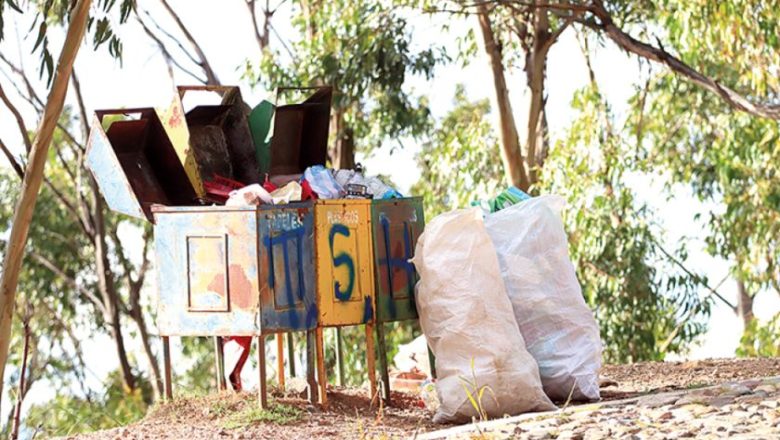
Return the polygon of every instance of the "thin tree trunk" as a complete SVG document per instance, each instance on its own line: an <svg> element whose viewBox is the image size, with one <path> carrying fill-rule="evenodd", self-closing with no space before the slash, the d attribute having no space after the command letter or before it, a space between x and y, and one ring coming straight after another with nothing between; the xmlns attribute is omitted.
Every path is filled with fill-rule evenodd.
<svg viewBox="0 0 780 440"><path fill-rule="evenodd" d="M24 399L27 393L26 381L27 365L30 341L30 331L29 322L25 322L23 327L24 331L24 336L23 355L19 383L19 388L14 415L13 426L11 434L11 439L16 440L20 429L21 409Z"/></svg>
<svg viewBox="0 0 780 440"><path fill-rule="evenodd" d="M132 309L131 316L138 327L143 348L146 357L149 364L151 377L153 382L156 401L163 396L163 381L158 361L151 347L150 338L141 307L139 302L135 300L131 300L131 305Z"/></svg>
<svg viewBox="0 0 780 440"><path fill-rule="evenodd" d="M513 185L525 191L531 186L525 169L516 126L507 88L502 57L497 40L492 28L487 6L481 3L478 8L478 18L486 52L489 58L492 72L498 110L501 140L501 155L508 182Z"/></svg>
<svg viewBox="0 0 780 440"><path fill-rule="evenodd" d="M544 115L545 103L544 91L547 55L551 36L548 17L546 9L537 9L534 15L534 42L531 49L527 54L525 67L527 78L527 82L531 96L529 106L525 157L528 169L529 183L533 184L537 182L538 178L539 161L538 154L544 151L547 139L546 132L546 119Z"/></svg>
<svg viewBox="0 0 780 440"><path fill-rule="evenodd" d="M754 317L753 308L753 297L748 293L744 282L740 280L741 281L737 281L737 291L738 295L737 308L737 313L743 323L744 329L746 329Z"/></svg>
<svg viewBox="0 0 780 440"><path fill-rule="evenodd" d="M72 11L70 23L57 66L52 85L37 134L34 141L21 190L21 196L16 206L11 230L4 257L2 277L0 281L0 396L3 391L2 379L4 372L10 343L11 329L19 275L26 245L29 229L43 177L43 172L53 134L63 107L73 64L83 39L87 24L91 0L78 0Z"/></svg>
<svg viewBox="0 0 780 440"><path fill-rule="evenodd" d="M101 294L106 311L105 320L109 322L111 334L115 344L122 374L123 383L127 390L135 390L136 384L128 358L121 329L119 303L118 294L110 267L105 237L104 206L95 181L90 177L94 210L93 214L95 221L95 249L96 271L98 279L98 287Z"/></svg>

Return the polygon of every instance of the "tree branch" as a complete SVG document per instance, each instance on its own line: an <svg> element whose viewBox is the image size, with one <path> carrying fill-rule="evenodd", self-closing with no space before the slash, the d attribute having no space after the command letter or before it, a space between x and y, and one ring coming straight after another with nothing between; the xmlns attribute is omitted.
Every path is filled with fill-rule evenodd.
<svg viewBox="0 0 780 440"><path fill-rule="evenodd" d="M579 21L585 25L597 31L602 31L619 47L629 52L650 60L666 65L674 72L686 78L693 83L717 95L732 108L752 115L775 120L780 120L780 105L776 105L752 102L734 90L705 75L694 69L662 48L657 48L649 44L639 41L615 25L610 15L604 6L601 0L593 0L593 7L589 10L599 19L600 23L592 21Z"/></svg>
<svg viewBox="0 0 780 440"><path fill-rule="evenodd" d="M9 99L3 89L2 84L0 84L0 98L9 110L13 115L16 121L18 127L23 139L26 150L29 153L32 147L32 143L27 128L21 115L17 108Z"/></svg>
<svg viewBox="0 0 780 440"><path fill-rule="evenodd" d="M94 293L80 285L77 281L66 273L53 262L47 258L33 250L29 250L29 255L40 264L60 278L69 286L83 295L95 305L104 316L107 316L105 305L103 303Z"/></svg>
<svg viewBox="0 0 780 440"><path fill-rule="evenodd" d="M142 27L145 32L158 46L164 58L169 65L174 65L183 72L201 83L206 84L207 80L200 77L190 70L186 68L176 59L173 56L164 43L146 24L136 11L136 19ZM193 58L193 62L198 63Z"/></svg>
<svg viewBox="0 0 780 440"><path fill-rule="evenodd" d="M24 176L24 171L20 163L16 159L1 139L0 140L0 148L8 160L10 164L21 180Z"/></svg>
<svg viewBox="0 0 780 440"><path fill-rule="evenodd" d="M736 314L738 308L734 305L708 284L698 275L693 273L682 264L677 258L672 255L662 246L657 241L653 239L654 245L671 261L688 275L701 283L709 292L720 300L726 305Z"/></svg>
<svg viewBox="0 0 780 440"><path fill-rule="evenodd" d="M171 7L166 0L160 0L161 3L174 20L179 28L195 51L199 59L198 65L202 68L207 78L207 84L212 85L219 85L220 82L207 59L202 49L193 36L176 13Z"/></svg>

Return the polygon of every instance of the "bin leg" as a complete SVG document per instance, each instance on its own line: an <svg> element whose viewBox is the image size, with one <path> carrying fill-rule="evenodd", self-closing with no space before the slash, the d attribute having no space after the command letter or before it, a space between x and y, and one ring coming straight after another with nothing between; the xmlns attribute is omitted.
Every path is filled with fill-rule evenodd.
<svg viewBox="0 0 780 440"><path fill-rule="evenodd" d="M428 355L431 374L432 378L436 380L437 376L435 364L435 357L433 353L430 348L429 346L428 349Z"/></svg>
<svg viewBox="0 0 780 440"><path fill-rule="evenodd" d="M316 360L315 351L316 353L315 330L308 330L306 333L306 373L308 385L308 399L311 404L317 403L318 399L318 395L317 382L315 378Z"/></svg>
<svg viewBox="0 0 780 440"><path fill-rule="evenodd" d="M341 387L345 386L345 375L343 361L343 350L341 334L341 330L340 326L335 328L336 346L336 363L338 378L338 385Z"/></svg>
<svg viewBox="0 0 780 440"><path fill-rule="evenodd" d="M266 373L265 337L266 336L262 334L258 336L258 363L259 377L258 390L259 394L258 398L260 407L262 409L268 408L267 396Z"/></svg>
<svg viewBox="0 0 780 440"><path fill-rule="evenodd" d="M317 368L317 378L319 386L319 399L320 403L323 407L327 406L327 393L326 395L327 378L325 369L324 354L323 327L317 327L316 330Z"/></svg>
<svg viewBox="0 0 780 440"><path fill-rule="evenodd" d="M389 376L387 355L384 331L384 323L376 322L376 331L379 356L379 366L382 383L382 396L386 404L390 405L390 383Z"/></svg>
<svg viewBox="0 0 780 440"><path fill-rule="evenodd" d="M288 351L287 355L289 368L289 377L295 377L296 373L295 366L294 339L294 333L290 331L287 335L287 351Z"/></svg>
<svg viewBox="0 0 780 440"><path fill-rule="evenodd" d="M213 339L214 341L216 381L218 391L225 391L227 387L225 376L224 365L224 343L222 338L216 335Z"/></svg>
<svg viewBox="0 0 780 440"><path fill-rule="evenodd" d="M172 400L172 383L171 360L170 353L169 336L162 336L163 353L164 373L164 395L165 399L169 401Z"/></svg>
<svg viewBox="0 0 780 440"><path fill-rule="evenodd" d="M276 334L277 350L277 377L279 386L282 391L286 390L285 389L284 358L284 333L280 332Z"/></svg>
<svg viewBox="0 0 780 440"><path fill-rule="evenodd" d="M370 396L371 402L377 395L377 386L376 379L375 360L376 356L375 351L373 329L373 324L369 323L365 324L366 340L367 369L370 386Z"/></svg>

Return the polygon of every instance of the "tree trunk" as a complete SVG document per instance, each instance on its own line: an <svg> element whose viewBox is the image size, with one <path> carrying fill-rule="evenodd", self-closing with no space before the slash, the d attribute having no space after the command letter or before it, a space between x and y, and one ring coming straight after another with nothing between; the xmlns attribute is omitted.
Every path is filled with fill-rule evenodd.
<svg viewBox="0 0 780 440"><path fill-rule="evenodd" d="M104 318L110 325L111 335L114 340L122 375L123 383L127 391L135 390L136 384L128 358L121 329L118 293L114 281L109 262L105 236L104 209L103 202L94 179L90 178L94 210L95 228L95 250L96 272L98 279L98 286L106 311Z"/></svg>
<svg viewBox="0 0 780 440"><path fill-rule="evenodd" d="M737 294L738 292L737 313L743 323L744 329L746 329L754 317L753 308L753 297L748 293L744 281L737 281Z"/></svg>
<svg viewBox="0 0 780 440"><path fill-rule="evenodd" d="M163 395L163 382L158 361L151 347L150 338L143 314L140 304L135 295L131 294L131 318L135 321L139 331L142 344L145 355L149 364L151 377L155 394L155 400L160 400Z"/></svg>
<svg viewBox="0 0 780 440"><path fill-rule="evenodd" d="M347 125L344 119L344 109L339 109L335 111L333 118L333 124L336 135L336 139L334 149L331 157L334 168L339 169L353 169L355 166L355 156L354 133L353 129Z"/></svg>
<svg viewBox="0 0 780 440"><path fill-rule="evenodd" d="M91 0L78 0L72 11L70 23L60 56L41 122L33 144L21 190L21 196L15 208L12 226L4 257L2 276L0 280L0 395L3 394L3 377L9 349L13 314L16 298L17 285L30 225L43 177L43 172L53 134L62 110L74 61L82 42L87 25Z"/></svg>
<svg viewBox="0 0 780 440"><path fill-rule="evenodd" d="M529 105L526 147L525 155L530 185L536 183L538 179L538 171L540 167L542 154L546 154L547 133L546 118L544 114L545 104L544 92L546 69L546 59L552 36L550 32L547 11L543 9L537 9L534 15L534 42L531 49L526 55L526 63L525 67L527 78L527 82L531 96Z"/></svg>
<svg viewBox="0 0 780 440"><path fill-rule="evenodd" d="M478 18L481 32L483 37L485 50L489 58L493 77L499 120L500 130L502 159L508 183L526 191L530 185L529 179L525 169L516 126L507 88L501 51L492 27L486 4L480 4L478 8Z"/></svg>

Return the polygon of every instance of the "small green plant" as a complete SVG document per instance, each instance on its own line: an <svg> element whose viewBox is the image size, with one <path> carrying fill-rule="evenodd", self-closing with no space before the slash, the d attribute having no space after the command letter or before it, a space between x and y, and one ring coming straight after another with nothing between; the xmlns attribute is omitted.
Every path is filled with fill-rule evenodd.
<svg viewBox="0 0 780 440"><path fill-rule="evenodd" d="M459 376L462 386L472 406L479 416L480 421L484 421L488 420L488 416L483 404L483 399L485 391L488 391L496 404L498 406L498 402L494 392L488 385L479 386L476 375L474 358L472 356L471 361L471 380L463 376Z"/></svg>
<svg viewBox="0 0 780 440"><path fill-rule="evenodd" d="M249 406L227 418L223 425L224 428L229 429L243 428L258 423L271 423L281 425L289 424L301 419L304 412L295 407L281 404L275 404L266 409L262 409L254 405Z"/></svg>

